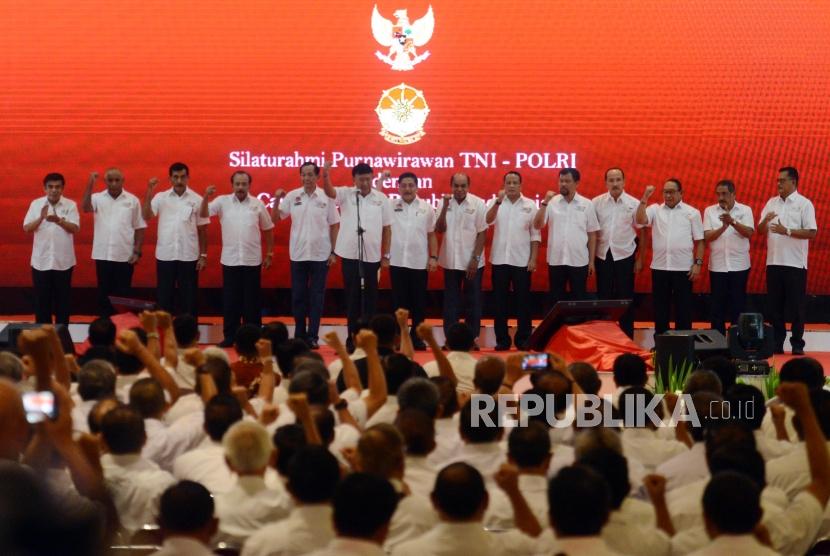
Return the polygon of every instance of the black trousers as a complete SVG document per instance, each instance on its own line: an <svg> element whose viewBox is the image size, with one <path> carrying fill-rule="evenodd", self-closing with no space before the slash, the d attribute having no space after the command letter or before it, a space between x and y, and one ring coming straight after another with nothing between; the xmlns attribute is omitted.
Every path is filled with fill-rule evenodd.
<svg viewBox="0 0 830 556"><path fill-rule="evenodd" d="M675 330L691 330L692 322L691 314L693 295L693 283L689 280L688 271L668 271L652 269L652 279L655 327L655 335L661 334L669 329L672 304L674 305L675 319Z"/></svg>
<svg viewBox="0 0 830 556"><path fill-rule="evenodd" d="M68 324L70 315L71 283L71 278L74 267L61 271L56 270L40 271L32 268L32 278L34 290L35 319L36 323L52 323L52 314L55 318L54 322L58 324Z"/></svg>
<svg viewBox="0 0 830 556"><path fill-rule="evenodd" d="M197 317L197 311L198 274L196 267L197 261L163 261L157 260L157 295L159 307L174 315L187 314ZM178 299L178 307L175 306Z"/></svg>
<svg viewBox="0 0 830 556"><path fill-rule="evenodd" d="M517 328L514 338L515 345L523 350L531 334L531 323L530 300L531 274L526 267L522 267L507 265L492 265L492 279L495 311L494 324L497 346L509 347L511 343L508 328L509 300L513 299L515 312L517 316ZM513 296L509 295L512 286Z"/></svg>
<svg viewBox="0 0 830 556"><path fill-rule="evenodd" d="M483 273L483 267L478 269L473 279L467 279L465 270L444 270L444 282L445 290L444 294L443 325L445 336L451 325L459 321L461 310L461 289L464 289L465 322L476 339L479 335L482 308L481 297L481 284Z"/></svg>
<svg viewBox="0 0 830 556"><path fill-rule="evenodd" d="M596 257L595 262L597 281L597 293L599 299L632 299L632 304L620 318L619 323L620 327L626 335L633 339L633 318L634 274L635 254L615 261L609 248L604 261Z"/></svg>
<svg viewBox="0 0 830 556"><path fill-rule="evenodd" d="M769 307L769 316L773 326L777 351L782 351L786 334L786 320L791 319L791 332L790 345L794 348L804 349L805 344L803 337L806 308L806 293L807 269L776 265L768 265L766 269L767 287L767 299Z"/></svg>
<svg viewBox="0 0 830 556"><path fill-rule="evenodd" d="M570 298L573 300L581 300L585 298L588 273L588 265L577 267L562 265L548 265L549 283L549 304L552 308L557 302L566 298L566 287L569 286L570 290Z"/></svg>
<svg viewBox="0 0 830 556"><path fill-rule="evenodd" d="M360 262L356 259L350 259L342 258L342 270L347 309L348 332L350 336L349 340L351 343L351 335L357 332L357 324L361 318L370 319L376 313L378 281L378 271L380 267L380 262ZM360 274L362 266L364 286L362 290Z"/></svg>
<svg viewBox="0 0 830 556"><path fill-rule="evenodd" d="M98 302L100 315L106 317L115 314L115 310L107 297L111 295L116 296L129 296L131 291L131 283L134 269L134 265L127 262L120 262L101 260L96 260L96 272L98 287Z"/></svg>
<svg viewBox="0 0 830 556"><path fill-rule="evenodd" d="M326 281L328 270L328 263L326 259L322 261L290 261L292 304L292 313L295 323L295 338L312 341L318 341L319 329L324 304Z"/></svg>
<svg viewBox="0 0 830 556"><path fill-rule="evenodd" d="M711 327L725 334L726 330L725 324L727 317L732 326L737 324L738 315L745 310L746 298L746 288L750 269L744 271L726 272L716 272L710 271L711 297Z"/></svg>
<svg viewBox="0 0 830 556"><path fill-rule="evenodd" d="M410 311L411 323L410 334L414 344L418 345L423 342L417 337L416 328L425 319L425 308L427 295L428 273L427 269L414 269L395 266L391 266L390 271L393 305L393 309L404 308Z"/></svg>
<svg viewBox="0 0 830 556"><path fill-rule="evenodd" d="M225 341L233 341L240 322L261 326L261 299L260 295L261 283L261 265L249 266L230 266L222 265L223 279L223 332Z"/></svg>

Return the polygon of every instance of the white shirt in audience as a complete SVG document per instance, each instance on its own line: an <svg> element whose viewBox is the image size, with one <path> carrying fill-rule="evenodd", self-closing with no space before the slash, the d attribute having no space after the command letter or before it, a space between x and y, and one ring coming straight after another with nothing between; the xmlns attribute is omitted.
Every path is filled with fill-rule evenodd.
<svg viewBox="0 0 830 556"><path fill-rule="evenodd" d="M666 490L669 491L696 480L709 478L709 472L705 452L705 444L702 442L696 442L690 449L666 461L657 467L655 471L658 474L666 477Z"/></svg>
<svg viewBox="0 0 830 556"><path fill-rule="evenodd" d="M519 474L519 488L530 508L543 528L549 524L549 511L547 494L548 478L543 475ZM492 486L488 489L490 500L485 518L485 525L498 528L511 528L515 526L513 510L509 500L501 489Z"/></svg>
<svg viewBox="0 0 830 556"><path fill-rule="evenodd" d="M459 414L457 413L452 417L436 419L434 423L435 429L435 438L436 446L434 450L428 457L428 461L439 471L453 458L454 458L460 449L462 442L459 431Z"/></svg>
<svg viewBox="0 0 830 556"><path fill-rule="evenodd" d="M569 556L585 555L598 556L615 556L619 554L608 547L601 536L590 536L588 537L572 537L558 538L557 540L559 547L559 553Z"/></svg>
<svg viewBox="0 0 830 556"><path fill-rule="evenodd" d="M147 440L142 451L142 456L155 462L164 469L172 471L174 460L180 455L195 447L206 437L203 429L204 415L197 412L179 420L168 426L163 421L151 418L144 421Z"/></svg>
<svg viewBox="0 0 830 556"><path fill-rule="evenodd" d="M468 352L456 351L451 351L447 353L447 357L452 367L458 381L456 388L458 392L471 392L474 390L473 381L477 359ZM441 376L437 364L434 360L423 365L424 370L429 377Z"/></svg>
<svg viewBox="0 0 830 556"><path fill-rule="evenodd" d="M144 524L151 524L156 522L160 497L166 488L175 483L175 479L168 473L160 468L154 463L136 454L117 455L105 454L100 458L105 481L119 515L122 526L129 531L139 530Z"/></svg>
<svg viewBox="0 0 830 556"><path fill-rule="evenodd" d="M798 436L793 424L793 419L794 413L792 409L785 405L784 404L785 415L784 420L785 428L787 432L789 441L794 443L798 441ZM770 438L777 439L777 432L773 421L771 412L768 409L765 414L762 423L761 430ZM773 398L767 402L767 407L778 402L776 402L777 398Z"/></svg>
<svg viewBox="0 0 830 556"><path fill-rule="evenodd" d="M776 439L768 436L761 430L755 430L753 434L755 438L757 450L762 456L765 461L769 461L787 454L797 446L795 443Z"/></svg>
<svg viewBox="0 0 830 556"><path fill-rule="evenodd" d="M254 533L266 525L280 520L288 516L292 507L292 501L285 491L269 488L262 476L238 476L232 490L215 496L216 515L219 519L219 529L218 540L237 544L241 544Z"/></svg>
<svg viewBox="0 0 830 556"><path fill-rule="evenodd" d="M785 455L767 462L766 475L768 484L780 488L792 499L811 482L805 442L798 442L792 451ZM827 446L830 447L830 441Z"/></svg>
<svg viewBox="0 0 830 556"><path fill-rule="evenodd" d="M456 456L446 463L449 464L459 462L467 463L478 470L481 474L486 482L492 482L495 474L499 468L506 460L506 450L503 442L489 442L477 444L463 443Z"/></svg>
<svg viewBox="0 0 830 556"><path fill-rule="evenodd" d="M152 556L213 556L214 552L202 543L194 539L180 536L165 538L162 547L159 551L152 553Z"/></svg>
<svg viewBox="0 0 830 556"><path fill-rule="evenodd" d="M611 511L607 522L602 531L602 537L607 545L612 549L624 554L636 554L644 556L668 556L671 551L671 545L670 538L662 531L656 527L653 520L643 520L636 511L630 511L623 505L619 509Z"/></svg>
<svg viewBox="0 0 830 556"><path fill-rule="evenodd" d="M332 520L332 507L328 504L296 505L287 518L275 523L262 527L246 541L241 552L241 556L291 556L304 554L325 547L335 536Z"/></svg>
<svg viewBox="0 0 830 556"><path fill-rule="evenodd" d="M392 556L467 556L473 554L477 556L498 556L515 551L519 553L547 552L546 543L542 538L532 539L519 533L490 533L484 530L481 522L464 522L460 523L440 522L429 531L417 538L398 545L392 552Z"/></svg>
<svg viewBox="0 0 830 556"><path fill-rule="evenodd" d="M783 554L805 554L816 539L820 537L820 530L825 512L816 498L810 492L802 491L791 502L780 508L768 509L761 501L764 510L763 523L768 531L774 548Z"/></svg>
<svg viewBox="0 0 830 556"><path fill-rule="evenodd" d="M779 553L763 545L751 534L746 535L720 535L705 547L692 553L693 556L726 556L749 555L758 556L775 555Z"/></svg>
<svg viewBox="0 0 830 556"><path fill-rule="evenodd" d="M336 380L342 370L342 363L338 357L333 360L328 366L329 375L331 380ZM366 357L366 353L360 347L356 347L353 353L349 357L351 360L356 361L360 359L364 359Z"/></svg>
<svg viewBox="0 0 830 556"><path fill-rule="evenodd" d="M199 395L195 393L191 393L180 396L177 400L164 415L164 422L169 425L192 413L204 412L204 403Z"/></svg>
<svg viewBox="0 0 830 556"><path fill-rule="evenodd" d="M92 408L99 400L87 400L85 401L76 401L75 405L72 409L71 414L73 425L73 431L81 433L89 433L88 416Z"/></svg>
<svg viewBox="0 0 830 556"><path fill-rule="evenodd" d="M224 449L221 442L216 442L207 437L198 447L181 455L174 460L173 475L180 480L189 480L201 483L214 495L231 490L235 483L235 475L228 467L225 461Z"/></svg>
<svg viewBox="0 0 830 556"><path fill-rule="evenodd" d="M420 456L406 455L404 470L404 481L413 493L426 497L428 499L433 489L437 473L437 469L431 464L427 456Z"/></svg>
<svg viewBox="0 0 830 556"><path fill-rule="evenodd" d="M308 556L383 556L386 554L380 546L373 542L352 538L337 537L329 542L327 546L321 549L308 554Z"/></svg>
<svg viewBox="0 0 830 556"><path fill-rule="evenodd" d="M389 532L383 547L386 552L390 552L397 546L404 542L421 536L437 524L438 517L431 504L430 499L413 493L400 497L396 510L391 519ZM393 479L391 482L398 493L402 493L403 484Z"/></svg>
<svg viewBox="0 0 830 556"><path fill-rule="evenodd" d="M644 428L623 428L621 438L624 455L629 462L636 460L649 472L653 472L656 467L675 456L688 451L688 447L677 440L665 440L658 437L655 430Z"/></svg>
<svg viewBox="0 0 830 556"><path fill-rule="evenodd" d="M389 424L393 424L397 415L399 409L398 400L395 395L388 395L386 402L366 421L365 429L378 424L384 423Z"/></svg>

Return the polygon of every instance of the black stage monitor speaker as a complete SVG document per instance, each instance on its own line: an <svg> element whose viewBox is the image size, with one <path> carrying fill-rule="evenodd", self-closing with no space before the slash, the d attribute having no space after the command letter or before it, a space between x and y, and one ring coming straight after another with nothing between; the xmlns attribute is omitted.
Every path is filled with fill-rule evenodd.
<svg viewBox="0 0 830 556"><path fill-rule="evenodd" d="M655 357L656 369L667 373L671 363L675 367L691 363L694 368L710 357L717 356L729 356L729 351L726 339L719 331L712 329L705 330L670 330L655 337Z"/></svg>
<svg viewBox="0 0 830 556"><path fill-rule="evenodd" d="M25 330L41 328L42 324L32 323L9 323L0 333L0 349L6 349L17 350L17 343L20 333ZM63 324L54 325L60 339L64 352L68 354L75 354L75 350L73 342L67 326Z"/></svg>
<svg viewBox="0 0 830 556"><path fill-rule="evenodd" d="M596 320L602 320L618 322L620 317L630 306L631 300L596 300L574 301L558 301L547 314L542 321L534 330L529 340L529 348L536 351L544 350L550 339L562 325L576 324Z"/></svg>
<svg viewBox="0 0 830 556"><path fill-rule="evenodd" d="M664 335L675 336L692 336L694 344L694 353L697 361L701 362L713 356L729 356L729 347L726 337L717 330L711 329L704 329L702 330L670 330L665 332Z"/></svg>

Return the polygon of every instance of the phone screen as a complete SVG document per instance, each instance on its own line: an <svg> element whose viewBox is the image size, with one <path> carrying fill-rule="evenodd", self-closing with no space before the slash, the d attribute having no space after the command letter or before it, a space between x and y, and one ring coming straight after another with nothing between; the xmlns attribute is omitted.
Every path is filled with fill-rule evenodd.
<svg viewBox="0 0 830 556"><path fill-rule="evenodd" d="M33 392L25 392L22 397L24 408L26 412L27 421L30 423L38 423L48 419L55 419L57 415L55 399L53 393L49 391L37 391Z"/></svg>
<svg viewBox="0 0 830 556"><path fill-rule="evenodd" d="M522 370L542 370L548 368L548 353L539 353L537 354L528 354L524 356L522 363Z"/></svg>

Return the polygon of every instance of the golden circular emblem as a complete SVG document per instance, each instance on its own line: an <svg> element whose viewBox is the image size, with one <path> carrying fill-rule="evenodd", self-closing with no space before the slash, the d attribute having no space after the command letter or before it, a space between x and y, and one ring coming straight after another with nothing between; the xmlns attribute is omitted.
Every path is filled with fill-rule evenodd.
<svg viewBox="0 0 830 556"><path fill-rule="evenodd" d="M429 109L422 91L402 83L397 86L383 91L375 111L378 116L382 129L379 133L389 142L399 145L411 144L421 139L425 134L423 127L428 116Z"/></svg>

